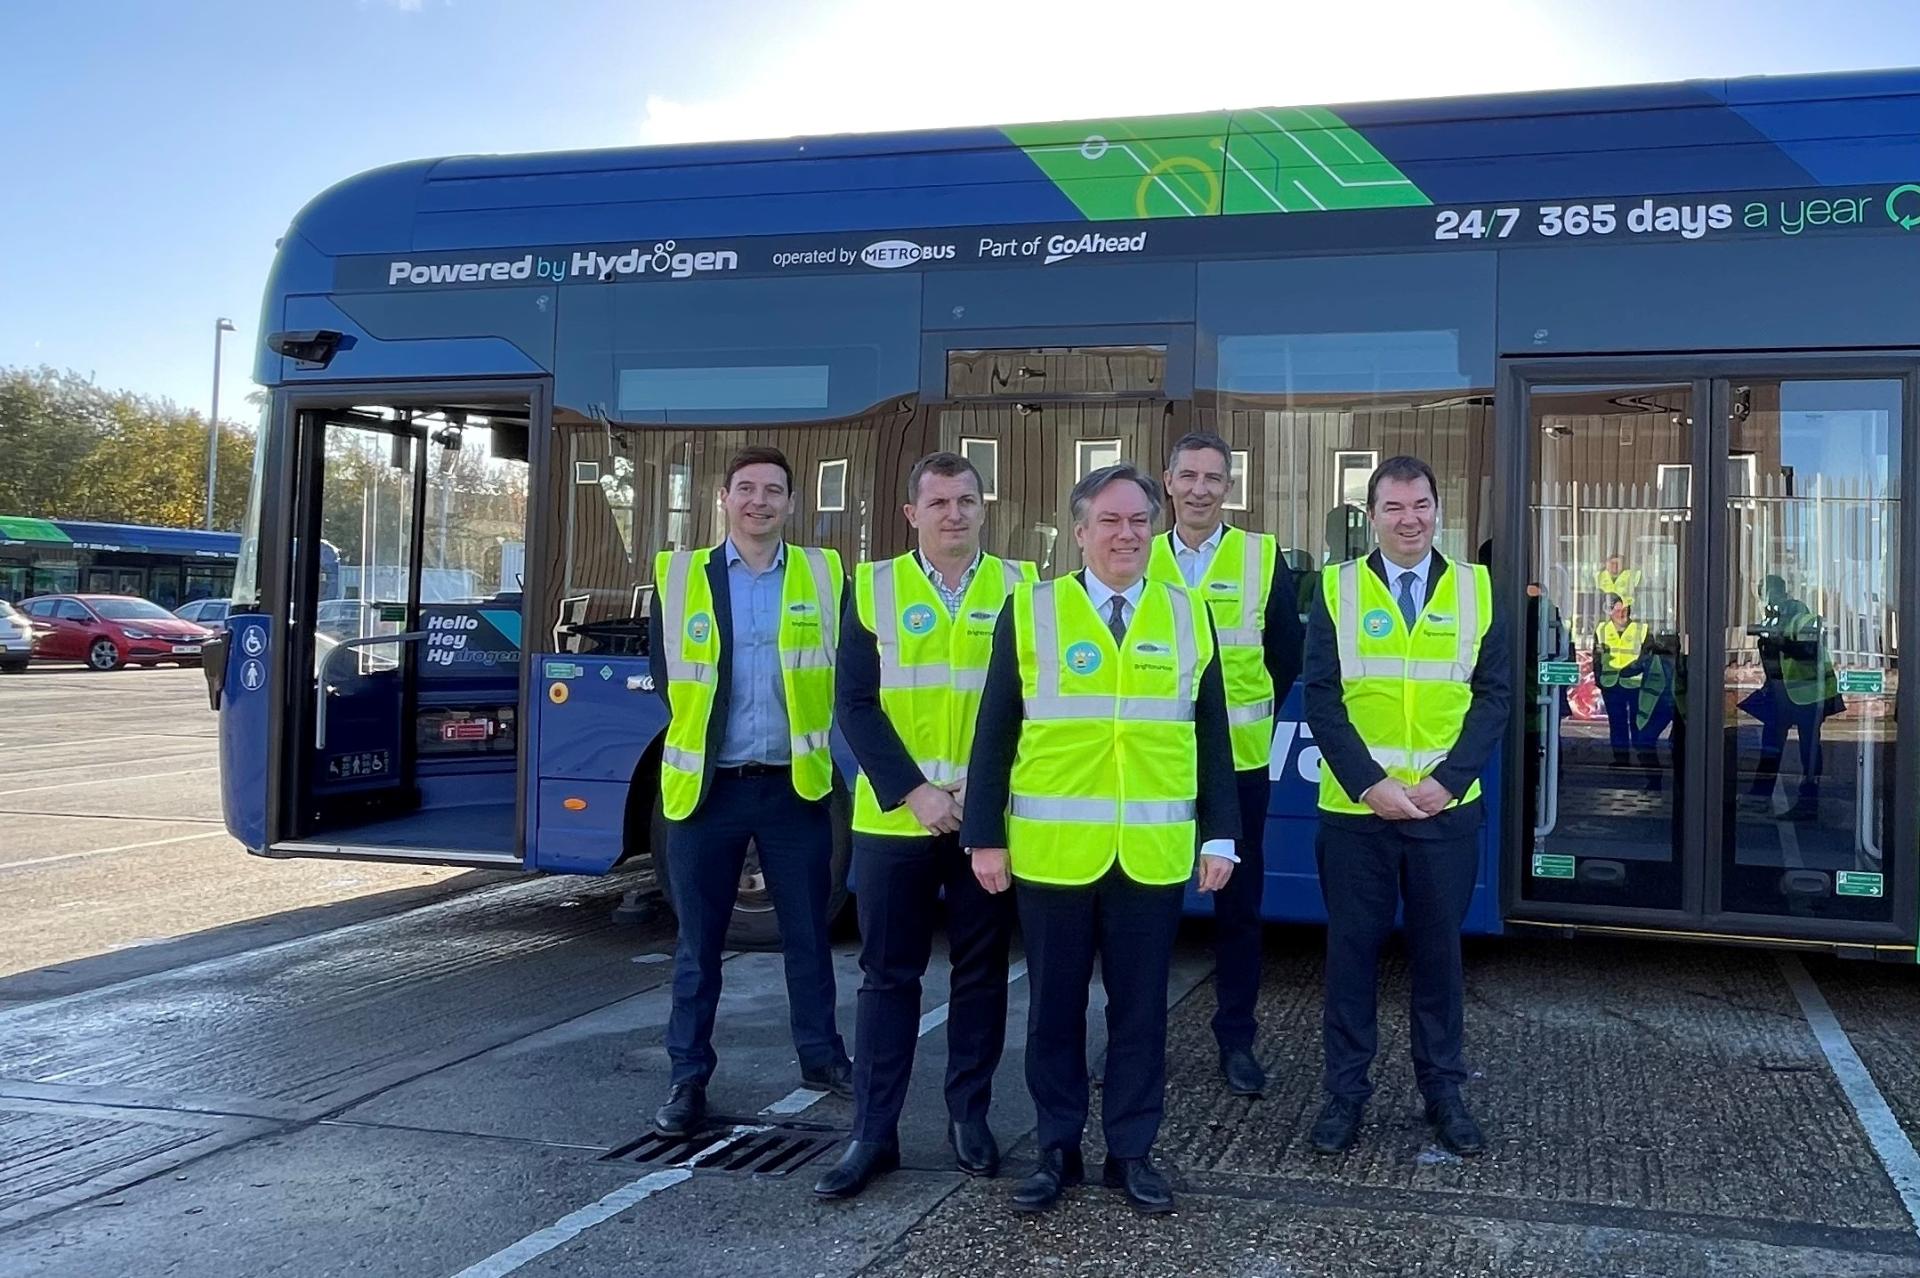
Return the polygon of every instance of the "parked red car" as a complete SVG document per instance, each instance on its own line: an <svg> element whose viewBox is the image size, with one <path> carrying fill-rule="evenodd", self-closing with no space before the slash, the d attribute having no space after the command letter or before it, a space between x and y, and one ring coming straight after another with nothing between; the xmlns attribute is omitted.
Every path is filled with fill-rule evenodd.
<svg viewBox="0 0 1920 1278"><path fill-rule="evenodd" d="M49 595L28 599L18 606L40 632L34 646L35 659L80 661L97 670L112 670L128 664L174 663L198 666L204 641L213 633L202 626L182 620L150 601L128 596L94 595Z"/></svg>

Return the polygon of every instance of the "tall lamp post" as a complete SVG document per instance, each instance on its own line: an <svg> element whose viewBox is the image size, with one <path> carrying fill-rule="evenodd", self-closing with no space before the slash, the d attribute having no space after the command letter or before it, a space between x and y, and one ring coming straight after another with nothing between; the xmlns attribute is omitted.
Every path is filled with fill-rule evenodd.
<svg viewBox="0 0 1920 1278"><path fill-rule="evenodd" d="M217 450L219 434L219 406L221 347L224 334L236 331L232 321L223 317L216 320L214 352L212 402L210 411L204 525L210 531L214 525L215 486L217 471Z"/></svg>

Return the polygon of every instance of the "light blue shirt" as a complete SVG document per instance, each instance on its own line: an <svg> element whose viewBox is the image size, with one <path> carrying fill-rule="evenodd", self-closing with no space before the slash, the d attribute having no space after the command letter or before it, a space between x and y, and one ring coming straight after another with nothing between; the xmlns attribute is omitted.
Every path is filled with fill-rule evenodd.
<svg viewBox="0 0 1920 1278"><path fill-rule="evenodd" d="M727 717L716 766L735 767L751 763L780 765L791 762L791 745L778 645L787 546L782 541L771 567L758 574L744 561L730 537L723 544L730 597L731 643L728 655L731 686Z"/></svg>

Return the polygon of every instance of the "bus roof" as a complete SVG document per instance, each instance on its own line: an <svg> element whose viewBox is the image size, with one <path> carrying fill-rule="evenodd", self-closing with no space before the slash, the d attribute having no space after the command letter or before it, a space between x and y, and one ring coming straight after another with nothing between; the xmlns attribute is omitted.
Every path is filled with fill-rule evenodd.
<svg viewBox="0 0 1920 1278"><path fill-rule="evenodd" d="M431 254L468 254L479 283L507 280L508 261L472 261L477 251L620 245L614 252L686 249L723 253L749 237L912 232L917 229L1107 222L1560 200L1833 188L1920 180L1920 69L1694 82L1357 105L1260 108L1163 117L413 161L371 171L331 187L300 211L282 242L265 300L262 332L357 327L325 306L289 306L288 298L387 292L388 270ZM279 385L295 368L262 348L256 378ZM356 359L361 376L403 376L402 368Z"/></svg>
<svg viewBox="0 0 1920 1278"><path fill-rule="evenodd" d="M0 516L0 544L22 543L71 545L77 548L117 550L136 553L227 558L237 558L242 540L238 534L224 532L10 516Z"/></svg>

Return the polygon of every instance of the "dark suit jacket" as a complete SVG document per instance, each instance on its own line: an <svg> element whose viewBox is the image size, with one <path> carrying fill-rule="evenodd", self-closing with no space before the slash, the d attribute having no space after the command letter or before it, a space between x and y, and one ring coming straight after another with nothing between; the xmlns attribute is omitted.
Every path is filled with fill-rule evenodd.
<svg viewBox="0 0 1920 1278"><path fill-rule="evenodd" d="M1357 796L1385 777L1385 771L1372 759L1344 706L1336 636L1323 591L1314 592L1307 628L1305 666L1305 714L1323 761L1349 795ZM1472 700L1455 747L1430 775L1451 793L1461 796L1485 768L1506 732L1511 699L1508 631L1496 597L1496 606L1471 678ZM1368 830L1392 827L1414 838L1452 838L1477 829L1483 818L1481 805L1477 802L1453 807L1422 821L1388 822L1375 816L1321 812L1322 822ZM1436 551L1435 567L1426 584L1429 599L1450 566ZM1384 583L1388 581L1380 552L1375 550L1366 562Z"/></svg>
<svg viewBox="0 0 1920 1278"><path fill-rule="evenodd" d="M712 710L707 729L699 803L703 803L710 785L714 766L724 739L732 692L731 656L733 639L729 577L723 547L715 547L706 567L714 608L714 621L719 643L717 682ZM661 590L665 583L657 583L649 608L649 667L655 694L671 711L663 637ZM843 597L851 598L843 577Z"/></svg>
<svg viewBox="0 0 1920 1278"><path fill-rule="evenodd" d="M963 847L1006 848L1011 775L1024 715L1024 701L1013 627L1013 609L1009 606L999 617L970 764L960 840ZM1238 801L1222 673L1217 650L1200 677L1195 725L1198 760L1197 834L1200 841L1237 838L1240 832ZM1083 583L1085 574L1074 574Z"/></svg>
<svg viewBox="0 0 1920 1278"><path fill-rule="evenodd" d="M1275 713L1279 712L1300 674L1303 660L1304 634L1298 611L1298 587L1287 561L1278 553L1262 623L1264 665L1274 687ZM1170 529L1164 536L1177 552L1179 545Z"/></svg>

